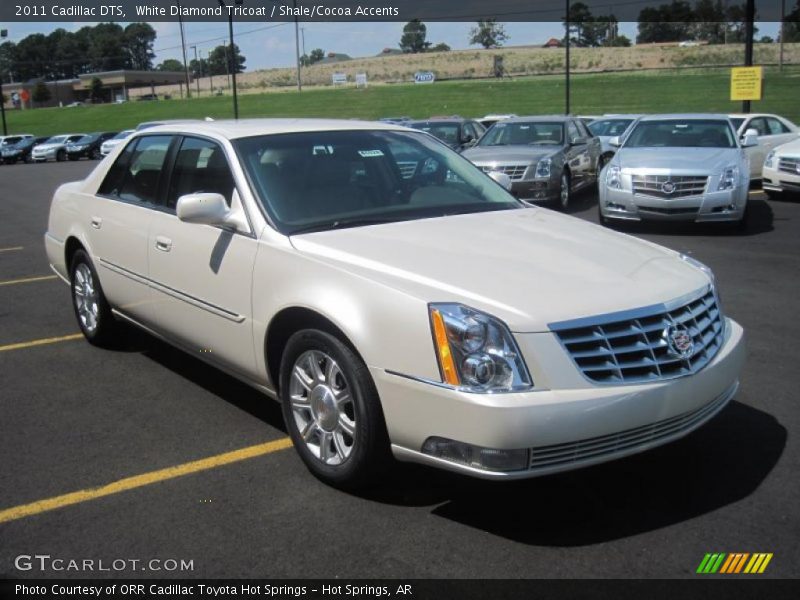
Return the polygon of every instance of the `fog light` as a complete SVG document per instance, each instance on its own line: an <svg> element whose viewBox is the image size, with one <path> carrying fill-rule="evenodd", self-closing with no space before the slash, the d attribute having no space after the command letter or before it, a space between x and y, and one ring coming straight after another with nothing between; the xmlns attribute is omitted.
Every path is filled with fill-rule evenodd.
<svg viewBox="0 0 800 600"><path fill-rule="evenodd" d="M422 453L452 462L478 469L492 471L514 471L527 469L529 461L527 449L519 449L509 450L486 448L439 437L430 437L423 443Z"/></svg>

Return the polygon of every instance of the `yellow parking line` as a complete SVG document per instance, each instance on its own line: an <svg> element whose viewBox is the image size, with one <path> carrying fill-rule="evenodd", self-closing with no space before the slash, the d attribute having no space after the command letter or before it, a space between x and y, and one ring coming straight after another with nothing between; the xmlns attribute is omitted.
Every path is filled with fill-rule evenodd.
<svg viewBox="0 0 800 600"><path fill-rule="evenodd" d="M0 253L5 252L15 251L19 251L25 248L21 246L18 246L14 247L0 248Z"/></svg>
<svg viewBox="0 0 800 600"><path fill-rule="evenodd" d="M16 350L39 346L80 339L84 336L80 334L72 334L58 337L54 337L34 340L26 342L21 342L0 346L0 352Z"/></svg>
<svg viewBox="0 0 800 600"><path fill-rule="evenodd" d="M45 276L40 276L24 278L4 281L0 281L0 286L19 284L33 282L49 280L55 279L58 277L54 275L49 275Z"/></svg>
<svg viewBox="0 0 800 600"><path fill-rule="evenodd" d="M43 513L49 511L111 495L163 481L280 451L292 446L290 438L285 437L276 440L163 469L126 478L95 488L86 489L6 509L0 511L0 524Z"/></svg>

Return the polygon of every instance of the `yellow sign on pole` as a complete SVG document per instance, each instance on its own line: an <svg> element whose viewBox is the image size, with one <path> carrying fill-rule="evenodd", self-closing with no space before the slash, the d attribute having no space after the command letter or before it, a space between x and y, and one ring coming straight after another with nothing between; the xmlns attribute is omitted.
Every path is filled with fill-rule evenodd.
<svg viewBox="0 0 800 600"><path fill-rule="evenodd" d="M731 69L731 76L730 99L733 101L762 100L763 67L757 66L755 67L735 67Z"/></svg>

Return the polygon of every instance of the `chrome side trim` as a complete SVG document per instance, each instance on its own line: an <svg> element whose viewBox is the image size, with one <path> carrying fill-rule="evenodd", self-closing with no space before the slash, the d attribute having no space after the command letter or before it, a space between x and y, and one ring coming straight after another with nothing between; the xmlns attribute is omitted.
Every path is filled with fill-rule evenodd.
<svg viewBox="0 0 800 600"><path fill-rule="evenodd" d="M129 278L134 281L148 286L180 300L218 316L237 323L243 322L246 317L180 291L138 274L106 260L102 258L98 258L100 264L112 271Z"/></svg>

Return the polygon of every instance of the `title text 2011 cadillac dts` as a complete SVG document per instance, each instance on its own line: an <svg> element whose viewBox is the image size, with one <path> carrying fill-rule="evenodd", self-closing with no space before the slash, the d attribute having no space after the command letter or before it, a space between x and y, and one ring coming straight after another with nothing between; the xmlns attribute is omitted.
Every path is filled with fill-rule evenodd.
<svg viewBox="0 0 800 600"><path fill-rule="evenodd" d="M69 283L77 321L90 343L112 343L119 320L131 322L199 356L279 400L294 445L311 472L332 485L350 487L371 482L392 456L482 477L504 479L535 476L611 460L680 438L717 414L735 394L744 357L743 329L723 314L711 271L684 255L549 210L524 206L479 169L428 135L392 125L348 121L260 120L163 125L136 133L122 143L83 181L61 185L53 198L45 244L53 270Z"/></svg>

